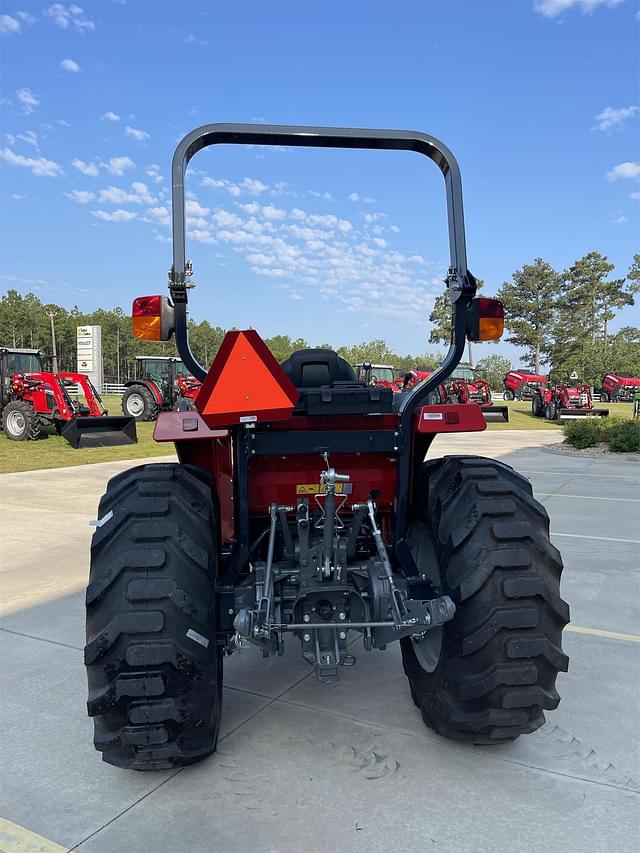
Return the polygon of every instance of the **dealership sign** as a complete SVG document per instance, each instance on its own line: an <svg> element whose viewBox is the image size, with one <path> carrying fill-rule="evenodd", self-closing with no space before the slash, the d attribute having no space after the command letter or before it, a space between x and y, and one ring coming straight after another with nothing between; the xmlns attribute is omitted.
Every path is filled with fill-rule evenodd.
<svg viewBox="0 0 640 853"><path fill-rule="evenodd" d="M103 377L101 342L101 326L77 326L77 372L86 374L99 393L102 393Z"/></svg>

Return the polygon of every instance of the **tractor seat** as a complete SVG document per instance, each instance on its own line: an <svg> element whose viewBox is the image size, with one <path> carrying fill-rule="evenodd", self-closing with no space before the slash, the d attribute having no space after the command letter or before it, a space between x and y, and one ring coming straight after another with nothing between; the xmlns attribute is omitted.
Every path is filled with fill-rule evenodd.
<svg viewBox="0 0 640 853"><path fill-rule="evenodd" d="M354 369L332 350L316 348L296 351L280 365L301 394L295 410L296 414L317 415L333 415L387 413L392 411L393 395L391 389L369 386L357 379Z"/></svg>
<svg viewBox="0 0 640 853"><path fill-rule="evenodd" d="M357 378L355 372L348 362L336 354L333 350L317 348L296 351L286 360L280 364L297 389L314 388L331 385L335 382L348 382L357 383Z"/></svg>

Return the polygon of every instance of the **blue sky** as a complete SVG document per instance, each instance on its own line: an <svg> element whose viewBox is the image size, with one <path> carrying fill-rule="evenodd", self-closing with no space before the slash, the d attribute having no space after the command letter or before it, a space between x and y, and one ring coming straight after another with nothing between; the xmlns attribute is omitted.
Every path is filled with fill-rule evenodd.
<svg viewBox="0 0 640 853"><path fill-rule="evenodd" d="M163 292L171 259L168 222L170 160L178 137L200 124L223 121L422 129L441 138L456 154L463 174L469 266L492 294L513 270L541 255L560 270L591 249L606 254L624 276L638 247L640 172L638 145L638 4L621 0L514 0L502 2L151 2L5 3L1 6L2 92L0 154L2 170L2 233L0 285L83 310L129 304L136 294ZM411 153L291 150L220 146L197 155L189 171L189 253L195 268L192 316L225 326L254 327L265 336L281 333L339 345L382 336L397 351L418 353L429 349L426 319L447 265L443 184L432 163ZM639 321L636 307L626 310L614 327ZM518 362L516 348L500 343L500 350Z"/></svg>

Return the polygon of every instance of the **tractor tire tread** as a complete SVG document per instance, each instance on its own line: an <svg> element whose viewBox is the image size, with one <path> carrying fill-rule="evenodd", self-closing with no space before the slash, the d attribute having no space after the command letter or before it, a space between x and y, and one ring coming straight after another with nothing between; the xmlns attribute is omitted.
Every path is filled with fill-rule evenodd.
<svg viewBox="0 0 640 853"><path fill-rule="evenodd" d="M191 466L164 463L139 466L113 478L100 504L99 518L112 514L94 533L91 552L91 567L87 596L87 641L84 652L89 686L87 709L95 724L95 745L107 763L134 769L164 769L192 763L215 751L220 718L222 654L215 635L215 581L217 570L217 506L210 476Z"/></svg>
<svg viewBox="0 0 640 853"><path fill-rule="evenodd" d="M430 530L439 553L443 575L441 592L451 595L457 607L454 619L446 625L441 659L433 674L422 670L409 637L401 641L404 668L410 682L411 693L427 725L446 737L481 744L510 741L543 725L544 711L556 708L560 700L555 688L557 673L568 669L568 659L561 647L562 629L569 619L569 608L560 596L559 587L562 563L558 550L549 542L549 520L545 509L533 498L531 483L504 463L476 457L449 456L423 464L418 485L416 513Z"/></svg>

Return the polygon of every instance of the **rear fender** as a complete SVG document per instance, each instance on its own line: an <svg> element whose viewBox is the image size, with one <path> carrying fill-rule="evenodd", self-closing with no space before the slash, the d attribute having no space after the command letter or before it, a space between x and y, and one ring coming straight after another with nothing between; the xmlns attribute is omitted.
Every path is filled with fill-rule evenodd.
<svg viewBox="0 0 640 853"><path fill-rule="evenodd" d="M159 407L162 407L164 402L160 392L155 383L149 380L131 380L124 383L125 389L137 385L146 387L153 395L155 400Z"/></svg>

